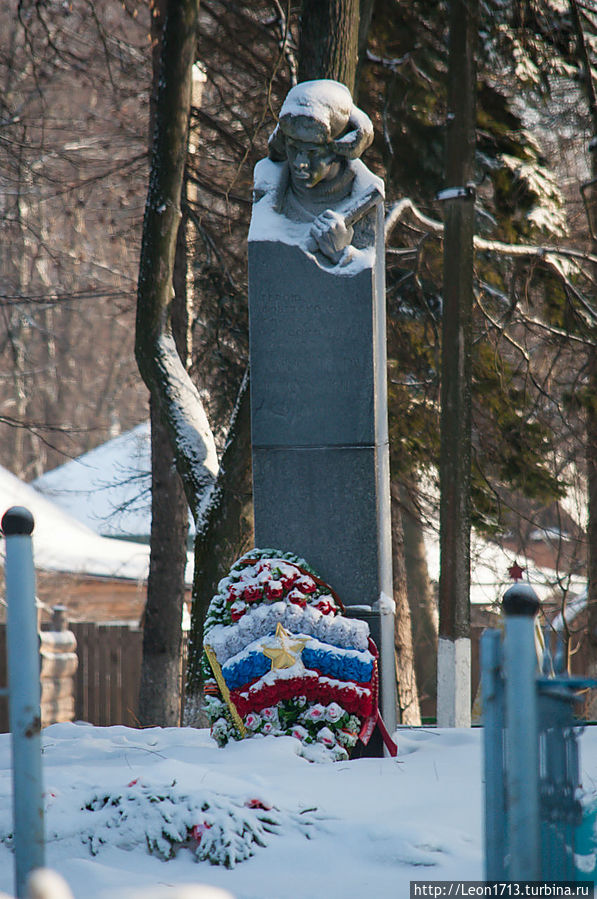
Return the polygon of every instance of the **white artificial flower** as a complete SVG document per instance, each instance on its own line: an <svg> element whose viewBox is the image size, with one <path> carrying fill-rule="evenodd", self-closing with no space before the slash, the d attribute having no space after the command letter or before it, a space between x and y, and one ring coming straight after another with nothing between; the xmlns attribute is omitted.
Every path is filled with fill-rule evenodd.
<svg viewBox="0 0 597 899"><path fill-rule="evenodd" d="M326 718L329 722L334 723L338 722L345 714L345 710L336 702L332 702L327 706L326 711Z"/></svg>
<svg viewBox="0 0 597 899"><path fill-rule="evenodd" d="M258 714L253 712L249 712L244 719L244 723L247 729L254 731L258 728L261 723L261 718Z"/></svg>
<svg viewBox="0 0 597 899"><path fill-rule="evenodd" d="M331 730L327 727L323 727L317 734L317 741L323 743L328 749L335 745L336 741L335 737Z"/></svg>
<svg viewBox="0 0 597 899"><path fill-rule="evenodd" d="M317 703L307 709L302 715L304 720L316 722L320 721L325 720L325 707L319 703Z"/></svg>

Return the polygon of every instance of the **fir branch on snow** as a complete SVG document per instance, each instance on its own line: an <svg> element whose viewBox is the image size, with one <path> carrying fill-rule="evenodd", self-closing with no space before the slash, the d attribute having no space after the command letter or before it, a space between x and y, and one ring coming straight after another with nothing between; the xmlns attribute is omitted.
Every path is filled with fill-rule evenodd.
<svg viewBox="0 0 597 899"><path fill-rule="evenodd" d="M135 780L122 790L112 792L96 791L83 802L79 816L81 840L88 845L93 856L109 845L130 850L145 846L148 852L166 860L174 858L182 847L191 850L197 859L230 868L254 855L256 847L265 848L273 835L280 835L297 830L309 839L317 819L316 810L284 810L259 798L232 797L205 790L189 793L180 791L174 783L167 785L150 784Z"/></svg>

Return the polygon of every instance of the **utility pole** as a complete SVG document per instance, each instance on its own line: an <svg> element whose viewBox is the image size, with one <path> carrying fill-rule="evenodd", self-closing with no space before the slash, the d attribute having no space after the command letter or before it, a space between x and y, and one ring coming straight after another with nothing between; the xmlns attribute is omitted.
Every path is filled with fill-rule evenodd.
<svg viewBox="0 0 597 899"><path fill-rule="evenodd" d="M444 207L444 268L442 331L440 487L440 565L437 724L445 727L470 726L471 693L470 682L470 500L471 436L471 339L473 286L474 184L474 163L476 136L476 51L478 24L478 0L451 0L449 7L449 50L446 158L446 188L438 195Z"/></svg>
<svg viewBox="0 0 597 899"><path fill-rule="evenodd" d="M587 600L588 618L587 629L592 658L589 663L589 673L594 677L597 670L597 407L594 403L594 398L597 394L597 349L594 344L587 347L587 382L586 389L589 400L585 406L586 426L585 451L587 487ZM591 159L591 180L581 188L586 209L593 254L597 253L597 98L590 56L590 46L587 41L577 0L570 0L571 21L576 35L578 65L582 74L582 84L592 126L592 138L589 144ZM597 703L592 699L589 707L593 715ZM597 265L593 265L593 277L597 282Z"/></svg>

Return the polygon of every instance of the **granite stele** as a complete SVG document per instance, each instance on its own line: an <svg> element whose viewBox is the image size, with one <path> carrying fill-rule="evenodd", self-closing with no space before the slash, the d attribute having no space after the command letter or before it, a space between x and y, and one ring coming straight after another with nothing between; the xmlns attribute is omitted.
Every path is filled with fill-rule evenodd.
<svg viewBox="0 0 597 899"><path fill-rule="evenodd" d="M258 547L277 547L305 557L335 589L347 607L372 606L371 628L381 644L381 696L383 713L390 728L394 722L393 623L385 339L383 184L358 158L373 140L373 127L367 115L354 106L349 90L336 81L316 80L292 87L281 109L279 123L269 141L269 158L259 162L255 170L253 211L249 236L249 292L251 391L255 540ZM390 674L384 679L384 655Z"/></svg>

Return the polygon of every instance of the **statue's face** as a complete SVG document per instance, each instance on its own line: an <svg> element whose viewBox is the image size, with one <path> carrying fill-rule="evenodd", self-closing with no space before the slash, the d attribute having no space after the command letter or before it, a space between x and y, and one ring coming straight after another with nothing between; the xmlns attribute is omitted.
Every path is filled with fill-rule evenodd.
<svg viewBox="0 0 597 899"><path fill-rule="evenodd" d="M332 144L325 140L320 126L314 121L302 116L297 117L284 123L286 150L291 179L294 186L305 188L311 188L323 181L329 180L335 177L340 169L340 165Z"/></svg>
<svg viewBox="0 0 597 899"><path fill-rule="evenodd" d="M304 187L311 188L323 181L328 180L336 176L339 166L336 155L331 147L326 144L318 144L286 138L286 149L292 183Z"/></svg>

